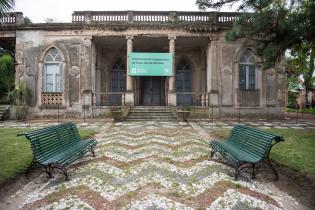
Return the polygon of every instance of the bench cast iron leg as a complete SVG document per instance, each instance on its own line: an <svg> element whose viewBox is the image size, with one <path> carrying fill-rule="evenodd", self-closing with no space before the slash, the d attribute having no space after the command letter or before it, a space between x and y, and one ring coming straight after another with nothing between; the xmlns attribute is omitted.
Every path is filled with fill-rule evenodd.
<svg viewBox="0 0 315 210"><path fill-rule="evenodd" d="M234 177L235 181L238 181L238 177L240 172L239 167L240 166L236 166L235 169L235 176Z"/></svg>
<svg viewBox="0 0 315 210"><path fill-rule="evenodd" d="M60 171L64 174L65 178L65 181L69 181L68 175L67 171L65 167L60 167L62 168L57 168L60 170L62 170Z"/></svg>
<svg viewBox="0 0 315 210"><path fill-rule="evenodd" d="M267 158L267 163L270 168L273 172L275 176L275 181L278 181L279 179L277 171L275 169L272 165L270 161L269 156Z"/></svg>
<svg viewBox="0 0 315 210"><path fill-rule="evenodd" d="M256 179L255 166L255 164L252 164L252 179Z"/></svg>
<svg viewBox="0 0 315 210"><path fill-rule="evenodd" d="M62 173L65 177L65 181L69 181L68 174L66 168L61 166L60 167L58 166L54 167L56 168L61 171L59 172Z"/></svg>
<svg viewBox="0 0 315 210"><path fill-rule="evenodd" d="M212 149L210 155L211 159L214 155L215 151L216 150Z"/></svg>
<svg viewBox="0 0 315 210"><path fill-rule="evenodd" d="M93 156L94 158L95 156L95 152L93 147L91 150L91 152Z"/></svg>
<svg viewBox="0 0 315 210"><path fill-rule="evenodd" d="M34 156L30 165L29 165L25 173L25 176L28 176L30 172L30 171L35 163L35 158Z"/></svg>
<svg viewBox="0 0 315 210"><path fill-rule="evenodd" d="M49 179L53 178L52 177L52 169L50 164L47 166L45 166L45 171L48 175Z"/></svg>

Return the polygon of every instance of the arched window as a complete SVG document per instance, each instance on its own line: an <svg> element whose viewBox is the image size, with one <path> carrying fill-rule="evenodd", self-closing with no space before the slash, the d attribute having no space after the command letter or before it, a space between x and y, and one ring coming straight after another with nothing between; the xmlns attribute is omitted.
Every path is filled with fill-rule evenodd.
<svg viewBox="0 0 315 210"><path fill-rule="evenodd" d="M122 59L120 58L119 57L113 65L110 73L111 77L111 84L110 88L113 93L110 97L110 101L111 105L117 105L121 104L121 96L122 96L121 92L125 92L126 88L126 67ZM115 92L120 92L116 94L115 95Z"/></svg>
<svg viewBox="0 0 315 210"><path fill-rule="evenodd" d="M254 54L248 49L244 51L244 52L240 58L239 69L239 89L242 90L253 90L257 89L257 73L256 62Z"/></svg>
<svg viewBox="0 0 315 210"><path fill-rule="evenodd" d="M190 64L191 63L188 63L186 59L182 59L178 64L176 68L176 83L177 101L177 105L192 105L193 101L193 97L191 93L192 91L192 68Z"/></svg>
<svg viewBox="0 0 315 210"><path fill-rule="evenodd" d="M62 92L62 68L61 70L62 59L60 54L56 48L51 48L47 53L45 57L44 63L43 80L43 84L42 88L44 92Z"/></svg>

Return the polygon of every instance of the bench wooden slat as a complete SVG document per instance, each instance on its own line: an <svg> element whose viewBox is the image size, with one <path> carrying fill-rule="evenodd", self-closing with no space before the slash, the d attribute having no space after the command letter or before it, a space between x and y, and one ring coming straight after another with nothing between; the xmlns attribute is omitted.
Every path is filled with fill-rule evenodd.
<svg viewBox="0 0 315 210"><path fill-rule="evenodd" d="M235 166L235 179L237 179L240 169L244 164L251 165L252 169L252 177L254 178L256 174L255 170L256 164L266 159L270 167L273 171L278 180L278 174L272 166L269 159L269 154L271 149L273 145L281 141L284 141L282 137L254 128L242 125L236 125L231 131L229 136L223 141L210 141L209 144L212 148L211 154L211 158L215 152L218 152Z"/></svg>
<svg viewBox="0 0 315 210"><path fill-rule="evenodd" d="M81 157L89 151L90 151L94 154L94 148L98 142L94 139L86 140L82 140L79 134L79 131L74 123L63 123L65 124L56 125L27 132L24 134L29 141L31 142L31 146L34 157L35 162L39 163L45 167L48 174L51 178L51 169L56 168L60 169L64 174L68 181L68 177L66 167Z"/></svg>

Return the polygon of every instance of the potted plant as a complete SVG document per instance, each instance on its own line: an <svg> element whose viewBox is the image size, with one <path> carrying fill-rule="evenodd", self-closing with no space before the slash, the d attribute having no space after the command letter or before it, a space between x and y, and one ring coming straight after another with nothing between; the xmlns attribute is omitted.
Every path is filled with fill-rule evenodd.
<svg viewBox="0 0 315 210"><path fill-rule="evenodd" d="M177 109L177 116L178 120L185 122L187 122L188 117L189 117L191 112L191 108L189 107L185 107L185 106L179 109Z"/></svg>
<svg viewBox="0 0 315 210"><path fill-rule="evenodd" d="M114 121L121 121L123 118L123 108L120 106L112 106L110 109L111 114L114 119Z"/></svg>
<svg viewBox="0 0 315 210"><path fill-rule="evenodd" d="M25 81L21 81L16 89L15 89L9 93L8 97L13 100L15 115L16 120L26 120L26 119L28 115L28 109L26 101L27 97L31 97L32 94L30 89L27 88L26 85Z"/></svg>

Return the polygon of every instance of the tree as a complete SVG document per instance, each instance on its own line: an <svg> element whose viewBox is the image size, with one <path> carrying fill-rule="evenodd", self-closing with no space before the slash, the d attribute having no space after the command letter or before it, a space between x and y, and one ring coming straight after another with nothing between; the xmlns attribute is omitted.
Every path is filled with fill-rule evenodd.
<svg viewBox="0 0 315 210"><path fill-rule="evenodd" d="M234 24L232 28L225 36L226 40L231 41L242 38L246 41L250 40L253 42L258 54L264 59L264 67L267 68L274 66L281 58L288 49L298 48L302 46L302 43L315 43L315 15L313 14L315 10L315 0L229 0L197 0L196 3L200 9L205 9L209 8L220 9L224 6L238 5L237 11L242 12L239 19Z"/></svg>
<svg viewBox="0 0 315 210"><path fill-rule="evenodd" d="M24 18L24 24L28 25L31 24L32 24L32 22L30 18L26 16Z"/></svg>
<svg viewBox="0 0 315 210"><path fill-rule="evenodd" d="M44 22L45 20L45 23L61 23L61 21L60 21L55 18L45 18Z"/></svg>
<svg viewBox="0 0 315 210"><path fill-rule="evenodd" d="M14 68L14 61L11 55L7 53L4 53L0 58L0 91L1 89L0 100L2 97L2 101L8 101L6 100L5 100L7 96L11 95L11 92L14 88L15 71Z"/></svg>
<svg viewBox="0 0 315 210"><path fill-rule="evenodd" d="M310 90L314 88L314 86L315 78L313 77L315 70L315 47L314 43L305 43L305 42L301 44L303 45L297 45L291 50L290 55L288 59L288 81L291 81L291 85L299 82L297 82L302 75L303 80L303 84L306 92L306 94L308 94ZM312 101L308 101L309 104Z"/></svg>
<svg viewBox="0 0 315 210"><path fill-rule="evenodd" d="M6 16L5 15L5 13L8 12L13 9L15 5L15 1L13 0L0 0L0 17Z"/></svg>

